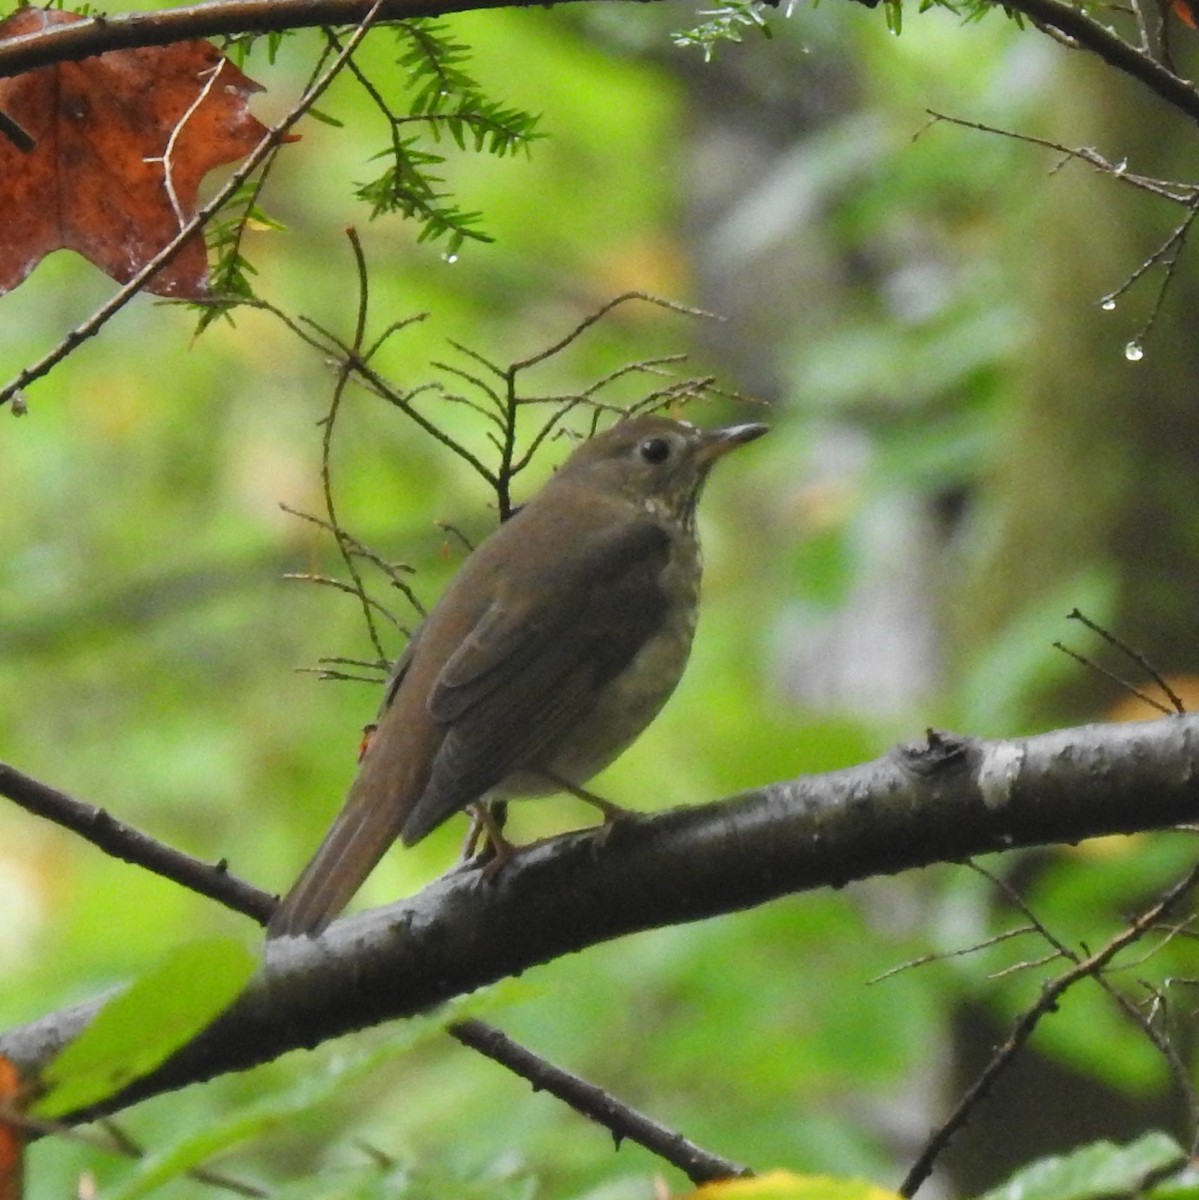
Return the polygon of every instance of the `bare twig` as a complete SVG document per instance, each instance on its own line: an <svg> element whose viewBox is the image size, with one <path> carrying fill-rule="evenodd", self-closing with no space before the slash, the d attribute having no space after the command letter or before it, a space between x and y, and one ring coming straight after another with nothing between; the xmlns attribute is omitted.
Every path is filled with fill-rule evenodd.
<svg viewBox="0 0 1199 1200"><path fill-rule="evenodd" d="M1091 671L1117 685L1124 691L1164 715L1170 715L1172 710L1161 702L1139 689L1129 681L1109 670L1088 657L1076 651L1059 641L1054 641L1051 647L1063 653Z"/></svg>
<svg viewBox="0 0 1199 1200"><path fill-rule="evenodd" d="M1078 621L1102 638L1144 670L1167 697L1173 707L1175 713L1181 715L1186 713L1185 703L1170 686L1164 677L1144 656L1115 635L1086 616L1076 607L1067 615L1067 619Z"/></svg>
<svg viewBox="0 0 1199 1200"><path fill-rule="evenodd" d="M648 303L684 315L719 319L715 314L647 293L638 291L629 291L609 300L580 321L571 331L556 343L523 360L511 363L509 373L516 374L549 359L568 347L584 333L614 309L624 304L636 301Z"/></svg>
<svg viewBox="0 0 1199 1200"><path fill-rule="evenodd" d="M499 1063L529 1082L535 1090L544 1090L609 1130L617 1146L624 1140L634 1141L683 1171L694 1184L752 1174L748 1168L706 1151L674 1130L664 1126L613 1097L609 1092L549 1062L515 1042L499 1030L476 1019L467 1019L452 1023L446 1029L456 1040Z"/></svg>
<svg viewBox="0 0 1199 1200"><path fill-rule="evenodd" d="M27 810L72 831L110 855L148 870L264 923L277 904L274 898L229 873L224 861L214 865L205 863L154 839L111 816L106 810L77 800L28 776L6 764L0 763L0 793Z"/></svg>
<svg viewBox="0 0 1199 1200"><path fill-rule="evenodd" d="M1037 136L948 115L932 110L926 110L931 120L914 135L914 141L935 124L944 123L1014 140L1053 151L1067 160L1075 160L1085 163L1101 173L1128 185L1174 203L1186 205L1193 203L1199 191L1197 186L1153 178L1128 171L1126 162L1113 163L1090 147L1070 147L1058 142Z"/></svg>
<svg viewBox="0 0 1199 1200"><path fill-rule="evenodd" d="M371 614L377 613L386 619L402 634L405 630L404 625L380 602L366 594L360 582L350 583L326 575L309 572L288 572L283 575L284 580L308 583L331 588L357 598L362 606ZM374 643L381 660L388 658L386 652L376 640Z"/></svg>
<svg viewBox="0 0 1199 1200"><path fill-rule="evenodd" d="M1085 958L1077 958L1055 938L1033 917L1041 931L1055 947L1074 960L1074 967L1043 985L1040 997L1017 1020L1010 1034L962 1097L951 1113L928 1141L898 1189L902 1196L911 1197L927 1179L937 1158L968 1119L975 1106L988 1094L996 1081L1031 1037L1042 1017L1056 1010L1063 994L1081 979L1097 976L1116 955L1150 930L1169 908L1195 887L1199 879L1199 862L1098 951ZM1021 900L1022 911L1030 912Z"/></svg>
<svg viewBox="0 0 1199 1200"><path fill-rule="evenodd" d="M896 965L866 981L867 985L877 984L907 971L934 963L972 955L1012 939L1032 933L1038 932L1035 926L1028 925L1007 930L969 946L946 952L930 953Z"/></svg>
<svg viewBox="0 0 1199 1200"><path fill-rule="evenodd" d="M1190 1137L1193 1144L1199 1135L1199 1093L1191 1079L1189 1070L1182 1062L1170 1039L1153 1023L1152 1015L1141 1012L1131 999L1115 987L1102 971L1096 970L1091 977L1141 1030L1163 1057L1180 1092L1186 1098L1191 1126ZM1055 949L1054 957L1064 957L1077 965L1081 957L1062 940L1054 935L1036 915L1020 894L1005 880L975 863L971 867L999 888L1036 929ZM1136 968L1157 952L1175 936L1187 922L1175 922L1168 926L1161 942L1128 966ZM1142 933L1157 932L1156 922L1145 927Z"/></svg>
<svg viewBox="0 0 1199 1200"><path fill-rule="evenodd" d="M338 520L332 482L332 437L343 397L351 375L353 361L359 358L365 336L369 306L369 280L364 253L356 229L350 227L345 231L353 252L358 282L358 302L351 346L338 371L330 401L329 410L322 423L321 466L322 491L328 523L333 532L341 557L352 582L350 589L358 596L368 635L379 659L387 657L375 618L375 610L380 607L367 594L350 540Z"/></svg>
<svg viewBox="0 0 1199 1200"><path fill-rule="evenodd" d="M407 601L422 618L427 615L424 605L403 576L414 573L414 568L403 562L394 562L386 559L357 539L343 528L340 534L355 556L370 562L379 569L404 596ZM316 525L332 533L335 529L330 523L321 518L281 503L280 508L291 515Z"/></svg>

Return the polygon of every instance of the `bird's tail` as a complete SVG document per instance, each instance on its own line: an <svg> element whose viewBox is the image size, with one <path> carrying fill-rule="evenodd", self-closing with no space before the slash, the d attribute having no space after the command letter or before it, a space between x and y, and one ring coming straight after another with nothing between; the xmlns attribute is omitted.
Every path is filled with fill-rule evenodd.
<svg viewBox="0 0 1199 1200"><path fill-rule="evenodd" d="M369 772L362 772L353 783L344 806L311 860L280 904L267 926L267 938L320 934L352 898L396 837L403 822L403 808L379 802Z"/></svg>

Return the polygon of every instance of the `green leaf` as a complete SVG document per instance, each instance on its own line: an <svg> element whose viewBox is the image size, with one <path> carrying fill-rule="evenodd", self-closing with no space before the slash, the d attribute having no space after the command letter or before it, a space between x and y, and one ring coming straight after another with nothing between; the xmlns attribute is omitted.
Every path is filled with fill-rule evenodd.
<svg viewBox="0 0 1199 1200"><path fill-rule="evenodd" d="M307 115L319 122L335 128L344 128L346 122L315 107L309 107Z"/></svg>
<svg viewBox="0 0 1199 1200"><path fill-rule="evenodd" d="M1089 1200L1094 1197L1122 1195L1141 1191L1147 1178L1176 1164L1181 1166L1186 1160L1186 1154L1172 1138L1162 1132L1151 1132L1125 1147L1105 1141L1081 1148L1067 1155L1043 1159L1020 1170L1002 1185L985 1194L980 1200Z"/></svg>
<svg viewBox="0 0 1199 1200"><path fill-rule="evenodd" d="M675 45L681 47L695 47L701 50L705 61L711 61L719 43L741 43L743 31L748 28L758 28L767 39L773 36L763 14L764 0L730 0L714 9L701 11L700 15L706 19L699 25L691 29L674 33L671 38Z"/></svg>
<svg viewBox="0 0 1199 1200"><path fill-rule="evenodd" d="M442 1032L446 1018L445 1010L439 1016L409 1021L397 1034L382 1045L361 1053L336 1058L326 1070L305 1073L291 1090L275 1093L265 1100L215 1120L144 1157L125 1181L106 1195L106 1200L134 1200L152 1193L168 1182L202 1165L211 1158L295 1120L303 1114L326 1103L347 1085L379 1073L385 1065ZM452 1011L472 1011L464 1006ZM340 1195L335 1189L323 1194Z"/></svg>
<svg viewBox="0 0 1199 1200"><path fill-rule="evenodd" d="M104 1006L82 1034L65 1048L49 1066L42 1079L50 1088L31 1110L39 1117L55 1118L103 1100L150 1071L206 1027L233 1002L257 967L258 961L241 943L229 938L214 938L183 945Z"/></svg>

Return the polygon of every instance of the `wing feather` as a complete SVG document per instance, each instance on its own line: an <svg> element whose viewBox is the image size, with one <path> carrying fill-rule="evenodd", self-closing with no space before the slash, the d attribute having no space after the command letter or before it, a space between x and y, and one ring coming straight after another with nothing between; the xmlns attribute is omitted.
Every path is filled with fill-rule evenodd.
<svg viewBox="0 0 1199 1200"><path fill-rule="evenodd" d="M589 710L600 690L623 669L661 624L669 602L659 579L669 557L670 535L654 522L615 525L587 547L587 553L557 573L553 589L519 589L520 604L500 595L447 662L429 698L429 714L449 727L434 762L428 785L403 827L402 838L410 844L515 772L545 763Z"/></svg>

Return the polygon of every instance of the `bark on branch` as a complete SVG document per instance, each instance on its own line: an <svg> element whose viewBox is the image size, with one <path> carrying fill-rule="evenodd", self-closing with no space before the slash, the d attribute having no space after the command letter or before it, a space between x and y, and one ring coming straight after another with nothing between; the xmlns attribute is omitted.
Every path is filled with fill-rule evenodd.
<svg viewBox="0 0 1199 1200"><path fill-rule="evenodd" d="M96 17L0 43L0 79L55 62L76 60L114 49L165 45L188 38L232 36L325 26L353 26L360 22L371 7L370 0L206 0L202 3L149 12L134 12ZM1003 9L1022 14L1038 25L1058 31L1079 47L1096 54L1110 66L1142 83L1167 103L1192 119L1199 120L1199 92L1193 83L1178 76L1165 65L1077 7L1062 0L1003 0ZM377 19L381 22L507 7L531 7L542 0L384 0Z"/></svg>
<svg viewBox="0 0 1199 1200"><path fill-rule="evenodd" d="M525 850L489 884L471 866L455 869L409 900L336 922L322 938L271 942L263 967L242 998L203 1035L154 1072L82 1118L113 1112L149 1096L271 1060L279 1054L384 1021L412 1015L457 995L610 938L750 907L784 895L1000 850L1162 828L1199 819L1199 717L1179 716L1144 724L1089 726L1007 741L981 741L936 733L863 766L771 785L710 804L621 821L605 840L583 831ZM103 1001L97 1000L66 1009L0 1035L0 1052L33 1073L84 1027Z"/></svg>

